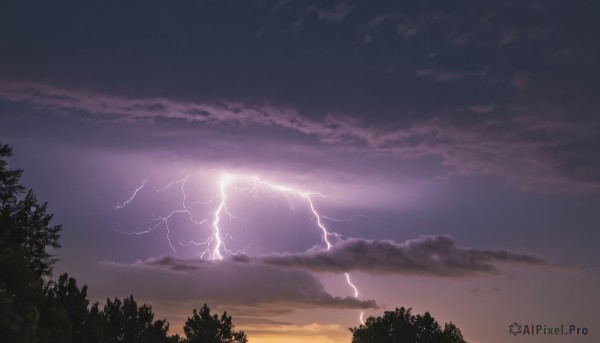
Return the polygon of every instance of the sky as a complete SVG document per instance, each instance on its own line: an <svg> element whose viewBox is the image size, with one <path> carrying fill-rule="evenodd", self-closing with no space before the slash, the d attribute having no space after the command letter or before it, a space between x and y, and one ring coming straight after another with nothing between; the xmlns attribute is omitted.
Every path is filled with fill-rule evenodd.
<svg viewBox="0 0 600 343"><path fill-rule="evenodd" d="M63 227L55 274L67 272L89 288L89 298L103 302L108 297L133 295L171 323L171 332L178 332L193 309L207 303L214 311L230 313L237 328L246 331L251 343L350 342L349 328L360 325L359 315L378 316L397 307L411 307L416 314L428 311L441 323L453 321L469 342L598 342L600 207L600 121L599 116L600 4L590 0L560 1L297 1L153 1L81 2L2 1L0 14L0 141L14 146L10 166L24 168L23 184L33 189ZM514 336L508 332L511 323L586 327L587 336Z"/></svg>

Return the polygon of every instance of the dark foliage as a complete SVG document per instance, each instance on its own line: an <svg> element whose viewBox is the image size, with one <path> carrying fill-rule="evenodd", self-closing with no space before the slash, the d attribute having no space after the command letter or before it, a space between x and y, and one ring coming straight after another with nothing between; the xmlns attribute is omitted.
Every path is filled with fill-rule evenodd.
<svg viewBox="0 0 600 343"><path fill-rule="evenodd" d="M350 329L353 335L352 343L401 343L405 342L432 343L466 343L459 329L453 323L446 323L443 330L440 326L428 312L422 315L412 315L411 310L402 307L392 311L386 311L382 317L369 317L364 325Z"/></svg>
<svg viewBox="0 0 600 343"><path fill-rule="evenodd" d="M43 277L50 275L55 260L48 249L59 247L58 241L61 225L51 225L52 215L46 212L46 204L38 203L35 195L31 190L27 191L19 182L23 172L21 169L10 169L5 159L13 154L9 145L0 144L0 311L1 315L0 324L0 337L16 342L33 342L37 340L42 309L46 300L45 293L45 283Z"/></svg>
<svg viewBox="0 0 600 343"><path fill-rule="evenodd" d="M227 316L225 311L220 318L217 314L211 315L209 308L205 303L199 312L194 308L192 317L189 317L184 326L184 332L189 343L247 343L247 337L243 331L235 332L231 316Z"/></svg>
<svg viewBox="0 0 600 343"><path fill-rule="evenodd" d="M22 259L32 273L40 276L49 275L55 261L46 248L58 248L59 233L61 229L60 225L51 225L52 214L47 213L47 203L39 204L34 193L30 190L26 191L24 187L18 183L23 171L20 169L7 169L7 163L4 159L12 155L12 149L7 145L0 145L0 256L10 256L15 259Z"/></svg>
<svg viewBox="0 0 600 343"><path fill-rule="evenodd" d="M170 342L168 335L169 324L164 320L154 320L154 315L151 306L144 304L138 307L132 295L122 301L118 297L113 300L108 299L101 314L103 322L104 335L106 336L105 342L116 343L125 343L144 342L153 343Z"/></svg>

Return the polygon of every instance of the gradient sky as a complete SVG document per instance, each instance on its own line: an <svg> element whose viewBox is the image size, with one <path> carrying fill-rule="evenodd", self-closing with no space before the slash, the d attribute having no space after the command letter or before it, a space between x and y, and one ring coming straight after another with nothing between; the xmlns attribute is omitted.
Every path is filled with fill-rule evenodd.
<svg viewBox="0 0 600 343"><path fill-rule="evenodd" d="M0 141L15 146L11 166L25 168L24 183L37 193L64 226L55 273L66 271L88 286L91 299L131 295L152 305L159 317L167 317L176 333L194 308L207 302L212 309L231 313L238 328L246 330L251 343L284 342L350 342L349 327L357 326L360 311L373 316L402 305L420 313L428 309L439 322L454 321L469 342L598 342L600 208L600 83L600 5L594 1L354 1L194 1L70 2L3 1L0 5ZM202 247L178 244L209 238L216 202L194 206L193 216L210 222L196 226L183 215L169 221L171 250L164 225L145 235L122 235L147 229L154 219L182 207L181 183L158 193L154 190L188 176L185 188L188 203L206 201L217 194L223 173L256 176L303 191L324 193L312 197L325 225L340 237L330 237L334 247L328 251L306 200L290 194L294 210L283 195L263 185L255 193L229 188L230 211L244 220L223 220L232 250L245 249L246 255L214 262L198 260ZM507 332L509 323L587 326L587 337L514 337ZM342 273L349 272L360 293L357 299ZM125 208L117 209L145 181L145 186ZM239 188L252 186L251 180L240 177L234 184Z"/></svg>

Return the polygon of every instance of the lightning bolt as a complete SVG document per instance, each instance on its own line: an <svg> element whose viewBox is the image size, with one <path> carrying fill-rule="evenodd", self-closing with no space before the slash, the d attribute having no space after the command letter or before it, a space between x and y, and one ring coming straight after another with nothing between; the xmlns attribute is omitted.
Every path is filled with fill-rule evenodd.
<svg viewBox="0 0 600 343"><path fill-rule="evenodd" d="M348 273L344 273L347 283L354 291L354 297L357 298L359 297L359 293L358 289L352 282L350 278L350 274ZM364 312L361 311L360 314L359 319L362 325L363 324L364 324L363 318Z"/></svg>
<svg viewBox="0 0 600 343"><path fill-rule="evenodd" d="M147 181L147 179L144 179L141 185L137 188L129 199L124 201L121 205L121 203L116 203L118 204L113 207L116 209L121 209L123 208L133 201L136 196L144 187Z"/></svg>
<svg viewBox="0 0 600 343"><path fill-rule="evenodd" d="M139 231L129 232L115 231L121 234L134 235L141 235L149 233L153 231L163 224L166 231L166 238L170 248L175 254L177 252L170 238L170 229L168 223L170 218L177 214L182 214L187 215L190 221L195 225L200 225L208 221L206 219L200 220L196 220L193 216L191 210L191 205L202 204L208 204L212 199L205 203L192 203L189 207L186 203L187 195L185 191L185 185L189 176L183 177L183 179L171 182L162 188L156 190L156 192L161 192L166 190L172 186L177 184L181 184L182 200L182 209L178 209L174 210L165 216L159 216L153 219L151 224L147 229ZM142 190L148 180L146 178L140 187L136 189L130 198L122 203L115 206L115 209L122 209L134 200L137 194Z"/></svg>
<svg viewBox="0 0 600 343"><path fill-rule="evenodd" d="M228 184L229 178L227 174L220 183L220 198L221 200L217 209L214 215L214 219L212 223L213 231L213 237L215 237L216 243L212 253L212 260L218 259L222 261L223 257L220 251L222 247L225 249L223 242L221 238L221 229L219 225L221 218L222 212L231 215L227 207L227 194L225 190Z"/></svg>
<svg viewBox="0 0 600 343"><path fill-rule="evenodd" d="M214 211L211 223L212 233L204 242L191 241L187 243L178 243L182 246L194 245L205 247L198 255L202 259L207 258L212 261L223 260L225 256L230 256L244 253L248 247L234 252L226 247L226 240L233 238L224 232L221 226L222 218L227 217L231 220L240 220L246 225L243 219L232 214L228 206L229 195L228 191L233 190L237 192L249 192L254 199L258 198L259 185L268 188L283 196L287 200L290 210L295 214L295 207L293 198L303 199L309 207L316 225L321 232L321 238L328 251L333 245L329 237L340 238L340 234L329 231L322 220L337 221L350 221L360 217L367 217L373 226L372 218L362 215L354 215L345 219L337 219L321 215L313 202L313 196L326 197L321 193L301 191L291 187L266 181L256 176L224 174L219 183L218 194L204 202L187 203L187 194L185 188L188 176L180 180L172 181L155 192L162 192L179 183L182 195L182 208L174 210L165 216L160 216L153 219L152 225L145 230L134 232L120 232L118 233L140 235L150 233L163 224L165 228L167 241L171 249L176 253L170 238L170 229L167 221L176 214L185 214L194 225L201 225L208 222L208 219L196 220L192 213L192 207L196 205L206 205L218 200L218 205ZM134 192L130 198L122 203L117 204L116 209L121 209L131 203L146 184L147 178ZM357 287L352 281L349 273L344 273L346 282L354 294L354 298L358 298L360 293ZM235 180L251 180L251 186L241 188L236 185ZM360 324L364 324L363 317L364 313L360 312Z"/></svg>

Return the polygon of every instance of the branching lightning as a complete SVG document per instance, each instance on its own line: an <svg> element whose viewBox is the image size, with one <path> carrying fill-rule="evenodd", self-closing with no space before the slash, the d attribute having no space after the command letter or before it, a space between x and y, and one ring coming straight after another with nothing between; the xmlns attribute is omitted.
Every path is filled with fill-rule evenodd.
<svg viewBox="0 0 600 343"><path fill-rule="evenodd" d="M240 220L247 226L243 219L233 214L228 207L229 191L248 192L254 199L258 198L259 186L269 188L282 196L287 200L290 211L295 212L294 198L299 198L305 201L311 212L314 220L321 233L322 240L328 251L333 247L330 237L340 239L340 235L334 232L329 231L322 220L336 221L351 221L361 217L367 218L373 226L371 218L361 215L354 215L345 219L337 219L321 215L318 211L313 201L313 196L326 197L321 193L314 193L303 191L290 187L265 181L256 176L225 174L219 181L218 194L204 202L187 203L187 194L185 188L188 176L182 179L170 182L163 187L155 190L157 192L162 192L176 185L180 185L182 197L181 208L176 209L164 216L159 216L153 219L150 226L145 230L134 232L118 232L122 234L142 235L152 232L163 224L166 231L166 238L171 249L176 254L176 250L171 241L170 235L169 220L173 216L181 214L186 215L194 225L201 225L207 223L209 219L196 220L192 213L192 207L198 205L207 205L217 201L218 205L214 211L211 222L212 234L205 240L201 242L191 241L187 243L178 243L182 246L194 245L205 247L198 255L201 259L218 260L223 260L225 256L230 256L245 253L248 246L241 250L233 251L227 248L226 241L233 239L230 235L225 233L221 226L223 218L227 217L231 220ZM129 199L116 205L114 209L122 209L132 202L147 183L147 179L137 188ZM345 273L346 282L353 291L354 298L358 298L360 293L357 287L352 281L349 273ZM235 181L250 180L250 186L240 188ZM363 311L360 315L361 325L363 322Z"/></svg>
<svg viewBox="0 0 600 343"><path fill-rule="evenodd" d="M136 196L144 187L147 181L147 179L144 179L142 183L134 192L130 198L122 203L116 203L118 204L113 207L116 209L121 209L123 208L133 201Z"/></svg>

